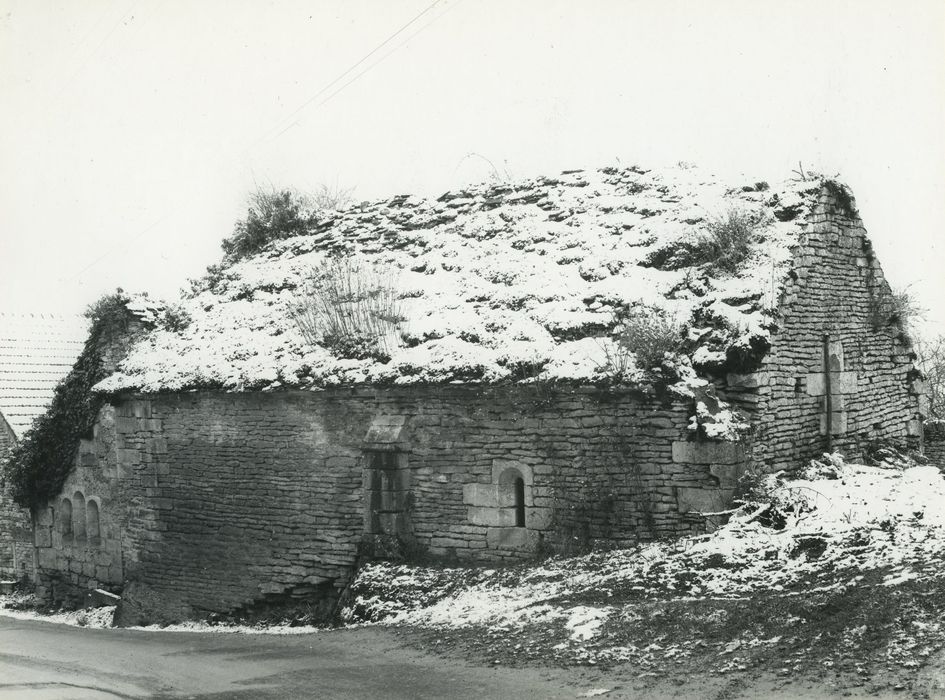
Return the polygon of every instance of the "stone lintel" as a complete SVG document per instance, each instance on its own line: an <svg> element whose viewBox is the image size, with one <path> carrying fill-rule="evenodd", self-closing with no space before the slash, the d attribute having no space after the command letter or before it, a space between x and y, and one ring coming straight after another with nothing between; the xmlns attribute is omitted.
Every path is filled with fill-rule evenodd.
<svg viewBox="0 0 945 700"><path fill-rule="evenodd" d="M740 463L736 464L714 464L709 466L709 472L718 479L720 488L727 490L734 490L738 480L744 472L744 465Z"/></svg>
<svg viewBox="0 0 945 700"><path fill-rule="evenodd" d="M403 415L379 415L374 418L363 440L365 447L383 446L387 445L394 446L402 443L405 439L404 433L407 417Z"/></svg>
<svg viewBox="0 0 945 700"><path fill-rule="evenodd" d="M744 446L740 443L728 442L705 442L673 441L672 446L672 457L674 462L688 464L702 464L727 465L742 462L745 458Z"/></svg>

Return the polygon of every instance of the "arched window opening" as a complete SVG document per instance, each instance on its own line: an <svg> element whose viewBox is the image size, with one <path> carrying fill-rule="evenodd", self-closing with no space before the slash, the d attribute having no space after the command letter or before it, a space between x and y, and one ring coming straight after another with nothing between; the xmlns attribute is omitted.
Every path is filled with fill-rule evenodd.
<svg viewBox="0 0 945 700"><path fill-rule="evenodd" d="M517 477L514 482L515 523L515 527L525 527L525 486L523 477Z"/></svg>
<svg viewBox="0 0 945 700"><path fill-rule="evenodd" d="M86 535L86 508L84 496L80 491L76 491L73 497L73 524L72 528L75 539L84 539Z"/></svg>
<svg viewBox="0 0 945 700"><path fill-rule="evenodd" d="M87 511L86 524L87 522L86 532L89 542L97 545L100 541L100 523L99 508L97 502L90 499L86 505Z"/></svg>
<svg viewBox="0 0 945 700"><path fill-rule="evenodd" d="M63 498L59 509L58 526L60 534L64 537L71 537L73 530L73 511L72 504L69 498Z"/></svg>

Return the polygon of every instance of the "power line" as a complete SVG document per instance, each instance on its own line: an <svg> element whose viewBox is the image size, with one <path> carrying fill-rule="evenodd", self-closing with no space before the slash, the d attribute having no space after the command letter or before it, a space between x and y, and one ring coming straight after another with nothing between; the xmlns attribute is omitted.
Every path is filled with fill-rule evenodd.
<svg viewBox="0 0 945 700"><path fill-rule="evenodd" d="M274 130L297 115L322 95L336 85L354 70L364 63L403 32L445 0L435 0L431 4L387 37L379 44L304 102L289 115L281 120L276 126L254 142L245 150L250 150L269 138ZM452 5L445 12L441 13L409 35L405 40L383 55L326 97L316 106L322 106L343 90L407 43L454 8L459 0ZM167 219L169 215L165 215L132 237L121 250L127 249L128 245L137 240ZM74 279L78 279L82 274L96 265L114 252L110 249L81 269ZM294 122L274 135L279 136L297 123Z"/></svg>
<svg viewBox="0 0 945 700"><path fill-rule="evenodd" d="M433 2L377 45L366 54L307 99L291 113L282 119L272 128L251 144L246 150L251 150L264 141L274 136L280 135L294 124L281 128L285 122L291 120L313 102L334 86L407 29L444 0L435 0Z"/></svg>
<svg viewBox="0 0 945 700"><path fill-rule="evenodd" d="M402 47L411 41L414 37L436 22L457 6L461 0L457 0L453 4L448 6L446 10L433 18L428 22L420 27L403 41L369 65L362 71L343 84L336 90L331 93L323 100L316 105L316 108L325 105L333 98L347 87L357 80ZM278 136L286 132L300 122L295 121L279 132Z"/></svg>

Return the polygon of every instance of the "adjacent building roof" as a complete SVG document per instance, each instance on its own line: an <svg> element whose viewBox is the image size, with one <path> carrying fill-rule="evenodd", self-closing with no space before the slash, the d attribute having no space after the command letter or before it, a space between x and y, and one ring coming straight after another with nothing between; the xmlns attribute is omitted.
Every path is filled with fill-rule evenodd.
<svg viewBox="0 0 945 700"><path fill-rule="evenodd" d="M686 361L704 365L725 357L726 350L767 335L787 267L823 182L724 182L696 168L678 168L660 173L633 166L569 172L517 182L492 182L445 194L434 201L403 195L321 214L305 233L271 243L253 256L230 263L194 284L169 323L161 324L137 343L117 373L99 385L100 390L177 390L204 386L236 390L292 386L316 388L333 384L528 381L536 378L594 380L610 362L621 319L651 317L676 326L689 342ZM356 277L383 296L385 284L395 292L397 313L405 319L386 346L390 357L356 356L333 338L323 306L326 274L342 287ZM733 216L754 223L746 256L735 265L717 266L698 247L707 233ZM306 335L291 310L308 302L312 332ZM325 261L346 254L355 266ZM625 377L635 368L623 366Z"/></svg>
<svg viewBox="0 0 945 700"><path fill-rule="evenodd" d="M0 312L0 413L19 439L31 425L34 419L45 411L51 400L56 385L69 372L82 349L88 332L85 318L48 314L10 313Z"/></svg>

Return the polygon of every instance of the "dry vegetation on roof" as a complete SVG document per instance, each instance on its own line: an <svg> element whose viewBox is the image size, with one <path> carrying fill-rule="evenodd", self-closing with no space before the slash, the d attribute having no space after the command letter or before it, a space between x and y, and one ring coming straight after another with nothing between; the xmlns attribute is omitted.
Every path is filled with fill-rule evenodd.
<svg viewBox="0 0 945 700"><path fill-rule="evenodd" d="M173 390L183 388L261 389L288 386L315 388L336 384L530 381L536 378L584 382L638 381L640 366L608 372L606 355L623 342L615 333L614 316L638 308L678 320L682 331L699 329L679 363L680 368L704 346L703 359L724 358L730 346L764 348L772 310L761 303L745 304L728 300L775 297L811 200L820 190L820 183L784 183L767 188L726 186L694 168L655 173L635 166L472 186L429 200L404 195L320 213L313 220L291 195L276 193L272 212L255 206L229 243L235 253L197 282L181 301L179 318L191 320L157 329L129 355L120 373L101 387L111 389ZM330 331L344 319L336 310L356 311L337 294L301 328L290 312L326 259L346 255L395 275L399 308L397 330L404 340L365 348L361 330ZM697 254L677 265L652 265L651 260L666 250L671 257L688 249ZM369 336L393 336L393 323L370 331Z"/></svg>

